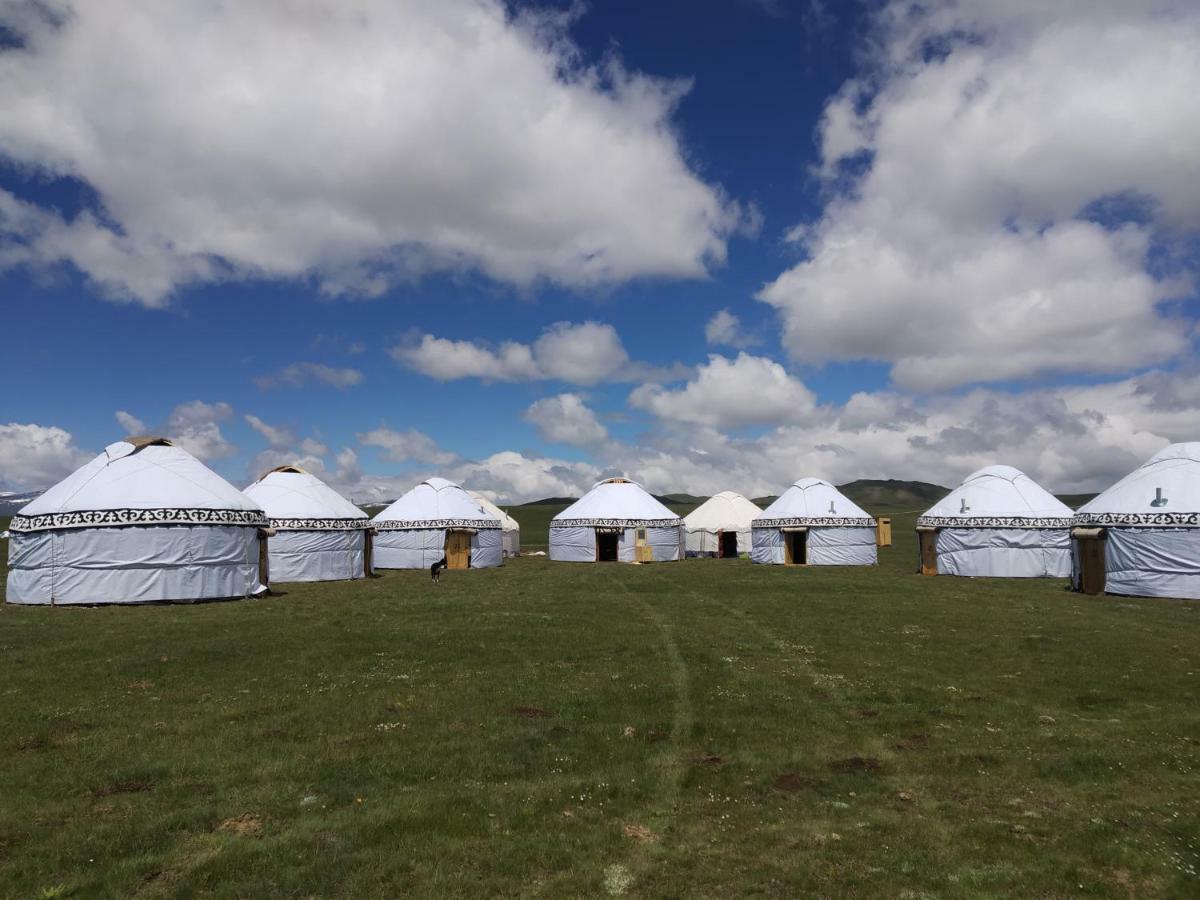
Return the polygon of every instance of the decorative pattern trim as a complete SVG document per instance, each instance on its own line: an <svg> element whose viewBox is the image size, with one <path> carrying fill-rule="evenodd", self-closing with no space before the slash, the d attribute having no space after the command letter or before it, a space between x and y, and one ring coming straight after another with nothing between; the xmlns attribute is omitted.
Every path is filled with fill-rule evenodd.
<svg viewBox="0 0 1200 900"><path fill-rule="evenodd" d="M921 527L948 528L986 528L1009 529L1046 528L1070 528L1074 521L1073 516L1042 517L1010 516L989 516L967 517L945 516L919 516L916 524Z"/></svg>
<svg viewBox="0 0 1200 900"><path fill-rule="evenodd" d="M305 531L366 530L373 527L369 518L294 518L288 519L270 518L271 527L281 531Z"/></svg>
<svg viewBox="0 0 1200 900"><path fill-rule="evenodd" d="M498 520L467 518L465 519L407 520L393 520L373 521L370 526L380 531L403 530L466 529L502 529L502 523Z"/></svg>
<svg viewBox="0 0 1200 900"><path fill-rule="evenodd" d="M12 518L10 530L16 533L66 529L129 526L177 525L216 525L268 527L269 523L265 514L258 510L203 509L198 508L168 508L164 509L121 509L51 513L39 515L17 515Z"/></svg>
<svg viewBox="0 0 1200 900"><path fill-rule="evenodd" d="M842 527L876 527L877 523L873 517L857 517L853 518L824 516L818 517L754 518L751 523L752 528L764 528L768 529L801 526Z"/></svg>
<svg viewBox="0 0 1200 900"><path fill-rule="evenodd" d="M551 520L550 528L583 527L604 527L627 528L655 527L664 528L682 526L682 519L677 517L668 519L637 519L615 518L592 518Z"/></svg>
<svg viewBox="0 0 1200 900"><path fill-rule="evenodd" d="M1100 513L1094 514L1082 513L1074 515L1073 522L1074 526L1160 527L1200 527L1200 513L1171 512L1155 513Z"/></svg>

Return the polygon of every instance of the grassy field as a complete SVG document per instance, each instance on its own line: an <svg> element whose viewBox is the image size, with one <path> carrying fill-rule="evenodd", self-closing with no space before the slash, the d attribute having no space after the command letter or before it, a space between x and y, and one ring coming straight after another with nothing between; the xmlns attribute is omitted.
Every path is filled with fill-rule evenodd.
<svg viewBox="0 0 1200 900"><path fill-rule="evenodd" d="M1194 897L1200 895L1200 606L1182 602L1083 597L1054 582L970 581L916 576L911 516L896 516L896 543L873 569L786 569L710 559L648 566L556 564L526 557L497 570L447 574L436 588L422 572L389 572L366 583L286 586L262 600L151 608L47 609L0 606L0 897L478 897Z"/></svg>

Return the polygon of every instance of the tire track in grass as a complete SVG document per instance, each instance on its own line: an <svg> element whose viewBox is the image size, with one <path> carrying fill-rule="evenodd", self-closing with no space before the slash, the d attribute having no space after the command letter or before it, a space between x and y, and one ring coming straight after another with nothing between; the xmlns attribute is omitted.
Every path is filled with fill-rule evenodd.
<svg viewBox="0 0 1200 900"><path fill-rule="evenodd" d="M674 635L674 624L650 602L632 590L614 574L611 581L639 607L641 612L658 630L668 664L669 677L676 697L668 751L659 754L655 764L660 774L657 796L649 808L647 817L656 839L661 840L672 826L677 810L687 769L683 754L694 727L695 717L690 694L690 677L688 667ZM648 868L652 861L649 853L644 849L630 853L627 863L613 863L606 867L604 874L604 886L610 895L617 896L625 894ZM639 824L626 822L627 836L631 827Z"/></svg>
<svg viewBox="0 0 1200 900"><path fill-rule="evenodd" d="M829 701L844 705L846 701L841 687L845 676L820 671L813 663L816 647L798 644L783 639L772 629L748 614L741 608L720 600L701 594L693 588L687 588L688 594L702 605L716 607L737 619L778 651L781 655L798 664L805 672L816 690L824 693ZM810 702L817 698L809 697Z"/></svg>

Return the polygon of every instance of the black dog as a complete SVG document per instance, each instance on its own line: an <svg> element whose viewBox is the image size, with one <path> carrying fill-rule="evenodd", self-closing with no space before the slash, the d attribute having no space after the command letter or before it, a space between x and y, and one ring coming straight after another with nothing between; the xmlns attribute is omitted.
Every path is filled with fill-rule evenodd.
<svg viewBox="0 0 1200 900"><path fill-rule="evenodd" d="M430 568L430 572L433 583L440 583L440 572L447 567L447 560L444 555L439 561L433 564Z"/></svg>

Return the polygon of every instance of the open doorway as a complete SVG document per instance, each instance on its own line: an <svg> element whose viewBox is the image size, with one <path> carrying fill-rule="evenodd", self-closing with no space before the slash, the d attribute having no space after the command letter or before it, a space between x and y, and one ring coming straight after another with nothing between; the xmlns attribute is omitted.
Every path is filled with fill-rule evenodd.
<svg viewBox="0 0 1200 900"><path fill-rule="evenodd" d="M785 553L785 563L791 565L807 565L807 530L803 531L792 531L784 533Z"/></svg>
<svg viewBox="0 0 1200 900"><path fill-rule="evenodd" d="M466 531L455 531L451 530L446 533L444 549L448 569L466 569L470 567L470 553L471 533Z"/></svg>
<svg viewBox="0 0 1200 900"><path fill-rule="evenodd" d="M619 532L602 532L598 531L596 537L596 561L619 561Z"/></svg>
<svg viewBox="0 0 1200 900"><path fill-rule="evenodd" d="M720 547L719 558L738 558L738 544L736 531L723 531L720 535Z"/></svg>

